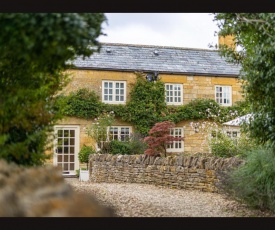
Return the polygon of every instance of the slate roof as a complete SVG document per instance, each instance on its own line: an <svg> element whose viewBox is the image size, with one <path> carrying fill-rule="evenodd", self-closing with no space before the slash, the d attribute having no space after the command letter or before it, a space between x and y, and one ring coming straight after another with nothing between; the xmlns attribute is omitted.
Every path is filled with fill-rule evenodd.
<svg viewBox="0 0 275 230"><path fill-rule="evenodd" d="M246 115L239 117L237 117L237 118L227 122L223 123L224 125L233 126L239 126L243 124L244 123L249 123L251 118L252 120L253 118L252 114L246 114Z"/></svg>
<svg viewBox="0 0 275 230"><path fill-rule="evenodd" d="M115 71L132 71L151 72L180 74L225 76L238 76L241 67L228 62L219 55L217 50L199 49L186 48L172 47L128 44L106 43L101 43L102 46L100 52L96 52L88 58L82 59L82 57L78 57L73 63L76 68L87 69L112 70Z"/></svg>

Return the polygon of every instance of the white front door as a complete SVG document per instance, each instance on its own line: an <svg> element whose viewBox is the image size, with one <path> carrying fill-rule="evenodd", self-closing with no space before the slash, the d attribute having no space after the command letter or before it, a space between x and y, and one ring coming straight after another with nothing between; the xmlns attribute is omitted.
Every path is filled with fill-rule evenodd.
<svg viewBox="0 0 275 230"><path fill-rule="evenodd" d="M54 126L54 151L53 164L62 168L63 174L64 175L76 175L76 170L80 169L79 168L79 162L78 158L79 148L79 134L80 136L79 126L75 126L57 125L58 126Z"/></svg>

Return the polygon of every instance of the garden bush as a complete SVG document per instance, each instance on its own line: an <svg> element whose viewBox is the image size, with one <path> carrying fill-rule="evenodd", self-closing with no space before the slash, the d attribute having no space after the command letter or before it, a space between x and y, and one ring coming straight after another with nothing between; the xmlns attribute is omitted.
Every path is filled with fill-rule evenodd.
<svg viewBox="0 0 275 230"><path fill-rule="evenodd" d="M134 155L143 154L147 147L147 144L143 142L143 139L141 134L139 133L133 133L129 139L128 141L120 142L122 141L115 140L111 141L110 144L110 154L115 154L130 155Z"/></svg>
<svg viewBox="0 0 275 230"><path fill-rule="evenodd" d="M87 168L88 170L89 155L91 154L95 154L96 152L94 148L90 146L83 145L78 155L78 156L80 163L85 163L87 164Z"/></svg>
<svg viewBox="0 0 275 230"><path fill-rule="evenodd" d="M114 140L110 142L110 154L115 154L130 155L131 153L131 149L129 143L130 142L123 142L116 140Z"/></svg>
<svg viewBox="0 0 275 230"><path fill-rule="evenodd" d="M270 210L275 212L275 154L273 149L269 147L263 146L258 147L258 148L248 151L246 155L245 163L237 168L231 171L227 172L221 181L220 187L228 194L237 200L244 202L250 206L262 210Z"/></svg>
<svg viewBox="0 0 275 230"><path fill-rule="evenodd" d="M244 134L237 138L232 138L221 132L217 132L215 137L211 138L210 141L210 146L211 152L214 156L223 157L231 157L235 156L244 157L248 152L256 147L256 144L254 140L249 138Z"/></svg>

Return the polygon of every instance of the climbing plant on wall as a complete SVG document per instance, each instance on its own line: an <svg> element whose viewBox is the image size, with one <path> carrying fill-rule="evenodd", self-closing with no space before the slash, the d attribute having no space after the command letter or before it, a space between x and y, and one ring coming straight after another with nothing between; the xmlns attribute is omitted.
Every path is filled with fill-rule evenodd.
<svg viewBox="0 0 275 230"><path fill-rule="evenodd" d="M136 82L131 85L130 98L126 104L127 105L114 105L102 103L94 91L86 89L81 89L75 92L73 92L68 96L59 96L59 99L55 105L61 109L63 114L67 116L73 116L88 119L96 119L100 114L113 111L115 116L116 117L120 117L122 121L126 121L132 123L135 127L136 132L140 133L144 136L147 136L149 131L157 122L168 121L168 120L175 123L185 120L190 120L209 119L221 123L249 113L249 107L246 101L235 103L235 106L225 107L220 106L214 99L195 99L187 104L179 106L167 106L165 100L165 90L164 83L160 80L152 82L148 82L145 78L145 74L141 73L136 73Z"/></svg>
<svg viewBox="0 0 275 230"><path fill-rule="evenodd" d="M122 119L126 121L130 122L135 125L135 127L142 135L147 135L150 128L156 123L160 121L161 117L167 113L167 107L165 101L165 92L164 83L160 81L156 81L148 82L145 77L142 73L136 73L137 77L137 81L132 87L130 94L130 101L126 104L127 112L122 115Z"/></svg>
<svg viewBox="0 0 275 230"><path fill-rule="evenodd" d="M73 116L87 119L91 118L95 118L99 116L105 108L105 104L103 103L99 100L99 96L93 91L91 91L85 88L82 88L75 92L70 93L68 96L60 95L59 94L58 99L56 103L56 108L57 106L64 116Z"/></svg>

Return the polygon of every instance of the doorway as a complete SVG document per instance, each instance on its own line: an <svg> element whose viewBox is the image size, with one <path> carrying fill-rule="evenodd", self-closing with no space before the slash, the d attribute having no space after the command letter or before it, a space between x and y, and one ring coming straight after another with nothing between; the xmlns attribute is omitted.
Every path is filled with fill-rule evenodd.
<svg viewBox="0 0 275 230"><path fill-rule="evenodd" d="M54 127L54 151L53 164L62 168L63 175L76 175L76 170L80 169L79 168L78 151L79 153L79 137L80 135L79 126L74 126L58 125Z"/></svg>

